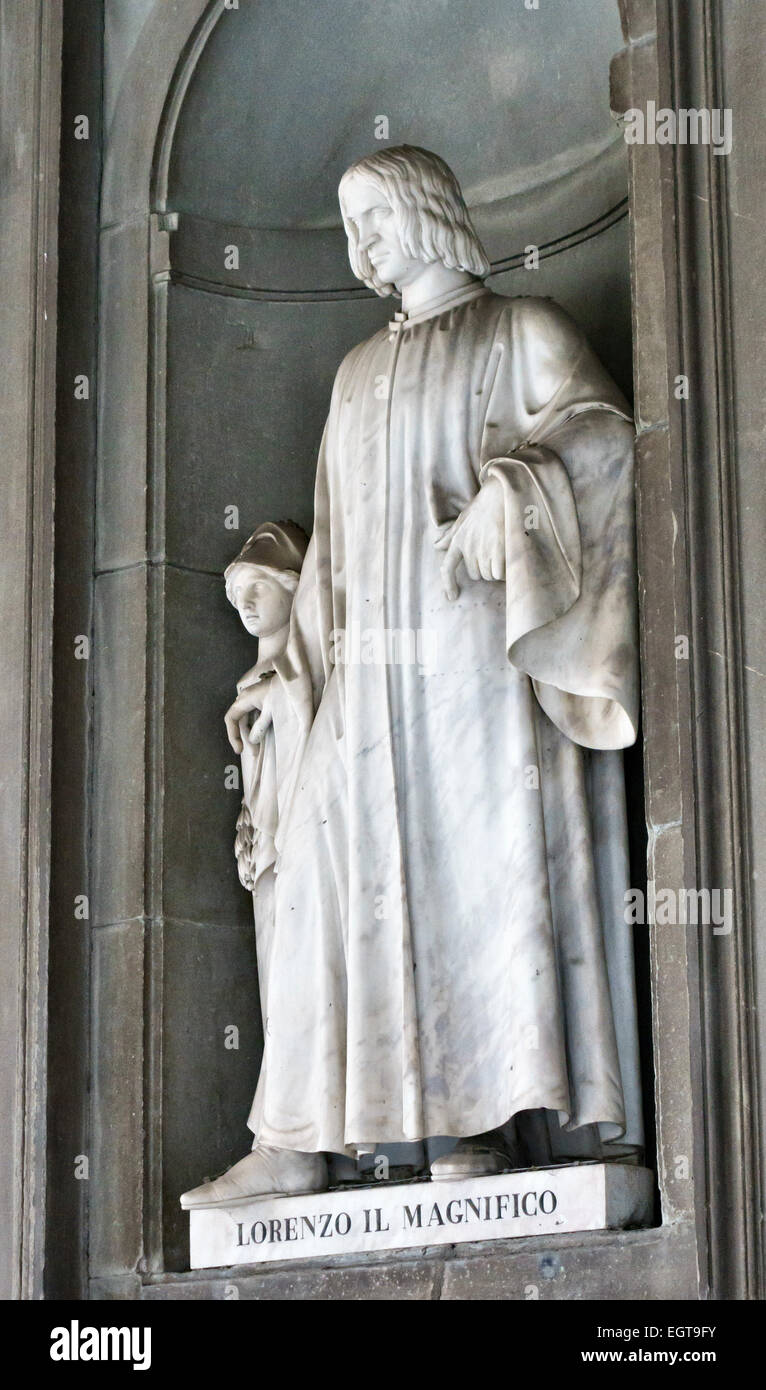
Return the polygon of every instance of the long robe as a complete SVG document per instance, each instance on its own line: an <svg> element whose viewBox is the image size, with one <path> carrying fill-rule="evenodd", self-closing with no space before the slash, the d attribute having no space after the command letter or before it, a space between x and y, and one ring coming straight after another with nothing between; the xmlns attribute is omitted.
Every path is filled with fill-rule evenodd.
<svg viewBox="0 0 766 1390"><path fill-rule="evenodd" d="M237 682L237 696L258 686L261 703L256 713L245 716L240 722L240 735L242 740L241 763L243 794L235 844L240 880L252 892L259 987L262 1019L267 1017L267 985L275 916L274 903L276 851L275 838L278 822L278 790L280 783L278 765L277 733L280 725L274 718L274 705L278 703L282 688L273 673L273 666L258 663ZM272 723L259 743L254 746L249 739L249 734L257 714L265 710L271 714Z"/></svg>
<svg viewBox="0 0 766 1390"><path fill-rule="evenodd" d="M632 954L621 898L629 882L620 748L634 741L638 716L631 423L627 404L578 329L552 301L499 297L476 283L408 318L402 315L351 352L338 370L317 468L314 531L295 599L287 653L276 666L294 713L294 757L280 800L274 936L270 956L264 1059L249 1124L261 1142L304 1151L355 1152L355 1146L482 1133L531 1108L557 1112L564 1129L598 1124L602 1139L641 1144ZM506 581L469 580L461 567L457 601L445 599L435 544L490 476L501 482L505 507ZM392 631L406 636L380 660Z"/></svg>

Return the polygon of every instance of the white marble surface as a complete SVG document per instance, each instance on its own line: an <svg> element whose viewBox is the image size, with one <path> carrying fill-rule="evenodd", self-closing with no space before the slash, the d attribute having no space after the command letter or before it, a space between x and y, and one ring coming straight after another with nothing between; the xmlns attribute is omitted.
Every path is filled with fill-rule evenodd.
<svg viewBox="0 0 766 1390"><path fill-rule="evenodd" d="M574 324L555 305L534 299L503 299L474 282L400 320L351 353L339 370L317 469L314 531L296 592L285 662L277 669L295 725L290 772L280 791L273 939L263 1071L249 1125L260 1142L280 1149L355 1154L357 1146L484 1133L524 1110L556 1111L565 1130L599 1124L604 1143L642 1144L630 930L624 919L624 892L629 886L621 747L634 739L636 715L635 579L632 543L632 432L621 397ZM389 654L384 637L409 634L410 649Z"/></svg>
<svg viewBox="0 0 766 1390"><path fill-rule="evenodd" d="M379 1185L321 1194L252 1200L227 1208L208 1208L191 1211L191 1268L198 1269L488 1240L537 1236L646 1224L651 1217L652 1173L632 1165L591 1163L520 1171L485 1178Z"/></svg>

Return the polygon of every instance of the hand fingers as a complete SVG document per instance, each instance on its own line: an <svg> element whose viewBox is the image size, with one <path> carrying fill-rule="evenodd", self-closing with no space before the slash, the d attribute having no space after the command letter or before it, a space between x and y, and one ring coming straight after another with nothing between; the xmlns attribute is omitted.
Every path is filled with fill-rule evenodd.
<svg viewBox="0 0 766 1390"><path fill-rule="evenodd" d="M505 570L505 565L504 558L501 552L496 551L492 551L489 555L481 557L479 563L480 577L486 581L499 581L504 578Z"/></svg>
<svg viewBox="0 0 766 1390"><path fill-rule="evenodd" d="M240 718L256 709L260 709L262 702L262 690L256 687L246 689L240 693L228 712L236 718Z"/></svg>
<svg viewBox="0 0 766 1390"><path fill-rule="evenodd" d="M235 753L241 754L243 747L241 739L239 735L237 725L230 723L227 717L225 722L226 726L227 734L230 745Z"/></svg>
<svg viewBox="0 0 766 1390"><path fill-rule="evenodd" d="M238 702L234 703L225 714L225 724L228 740L233 750L237 753L241 753L243 745L239 725L239 719L242 717Z"/></svg>
<svg viewBox="0 0 766 1390"><path fill-rule="evenodd" d="M262 715L254 724L248 735L249 740L251 744L256 744L260 742L271 725L271 718L267 715Z"/></svg>
<svg viewBox="0 0 766 1390"><path fill-rule="evenodd" d="M456 577L456 573L462 558L460 550L456 546L451 546L441 566L441 576L443 588L448 601L456 600L460 592Z"/></svg>

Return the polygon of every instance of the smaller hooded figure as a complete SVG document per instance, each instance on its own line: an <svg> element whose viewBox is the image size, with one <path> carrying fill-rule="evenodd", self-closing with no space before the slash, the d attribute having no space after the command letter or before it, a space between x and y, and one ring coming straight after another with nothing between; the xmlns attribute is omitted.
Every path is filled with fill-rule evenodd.
<svg viewBox="0 0 766 1390"><path fill-rule="evenodd" d="M236 827L235 852L241 884L253 894L257 957L262 1010L266 1017L265 994L274 916L274 880L277 856L275 844L285 766L294 746L290 701L275 669L286 647L292 606L308 539L298 524L288 522L260 524L225 571L226 593L247 631L259 639L258 660L237 682L237 698L226 714L227 729L241 756L243 796ZM253 709L253 690L259 693L257 708Z"/></svg>

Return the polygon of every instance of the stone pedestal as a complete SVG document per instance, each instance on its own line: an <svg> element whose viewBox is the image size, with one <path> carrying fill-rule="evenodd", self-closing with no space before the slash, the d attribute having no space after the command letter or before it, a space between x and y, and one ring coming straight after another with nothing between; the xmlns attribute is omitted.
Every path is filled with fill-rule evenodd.
<svg viewBox="0 0 766 1390"><path fill-rule="evenodd" d="M647 1224L651 1217L653 1177L649 1170L624 1164L587 1163L543 1169L520 1170L490 1177L373 1185L320 1194L248 1200L225 1208L201 1208L190 1212L191 1268L198 1269L481 1241L633 1227Z"/></svg>

